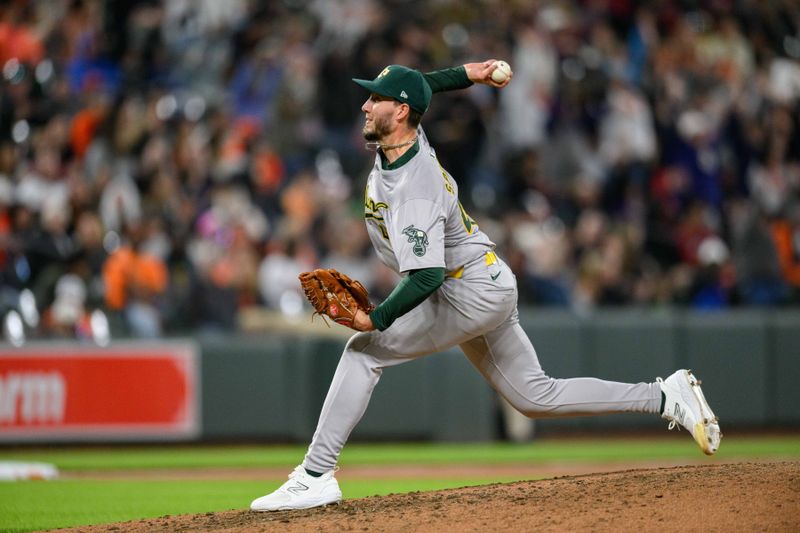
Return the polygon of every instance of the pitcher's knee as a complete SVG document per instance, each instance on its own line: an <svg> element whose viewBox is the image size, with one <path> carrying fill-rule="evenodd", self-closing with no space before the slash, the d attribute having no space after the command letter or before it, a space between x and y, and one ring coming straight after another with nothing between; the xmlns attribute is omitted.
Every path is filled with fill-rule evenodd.
<svg viewBox="0 0 800 533"><path fill-rule="evenodd" d="M555 380L545 376L543 379L537 381L535 384L531 384L522 391L518 391L506 398L515 409L524 415L530 418L539 418L551 416L554 410L558 408L560 404L551 392L555 386Z"/></svg>
<svg viewBox="0 0 800 533"><path fill-rule="evenodd" d="M548 409L544 406L530 402L526 400L511 402L511 405L519 412L525 416L532 419L540 418L546 415Z"/></svg>

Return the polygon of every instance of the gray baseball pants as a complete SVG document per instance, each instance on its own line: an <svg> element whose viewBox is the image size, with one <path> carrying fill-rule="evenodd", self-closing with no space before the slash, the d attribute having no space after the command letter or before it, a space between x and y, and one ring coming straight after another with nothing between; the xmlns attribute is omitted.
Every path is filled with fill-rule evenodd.
<svg viewBox="0 0 800 533"><path fill-rule="evenodd" d="M534 348L518 322L516 281L510 269L500 260L488 266L481 261L470 267L460 279L447 278L439 290L384 331L360 332L350 338L344 350L323 405L317 427L303 464L308 470L325 473L335 467L340 453L351 432L363 415L384 368L459 345L468 359L494 388L519 411L529 417L536 418L633 412L658 413L661 399L660 388L657 383L628 384L591 378L554 379L544 374Z"/></svg>

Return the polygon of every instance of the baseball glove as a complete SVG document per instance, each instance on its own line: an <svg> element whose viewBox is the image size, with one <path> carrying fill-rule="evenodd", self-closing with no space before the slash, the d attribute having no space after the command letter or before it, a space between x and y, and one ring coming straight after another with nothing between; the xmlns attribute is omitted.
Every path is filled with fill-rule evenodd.
<svg viewBox="0 0 800 533"><path fill-rule="evenodd" d="M357 308L366 313L371 312L376 307L369 301L367 289L359 282L333 269L317 269L310 272L305 272L299 275L301 286L306 296L318 314L329 317L339 324L352 327Z"/></svg>

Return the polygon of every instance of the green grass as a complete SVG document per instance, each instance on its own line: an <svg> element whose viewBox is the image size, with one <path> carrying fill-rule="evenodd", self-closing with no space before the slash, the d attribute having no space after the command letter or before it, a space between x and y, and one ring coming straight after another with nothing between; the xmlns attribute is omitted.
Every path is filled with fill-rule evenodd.
<svg viewBox="0 0 800 533"><path fill-rule="evenodd" d="M40 461L54 463L61 471L182 468L273 467L286 468L278 478L259 480L183 480L167 481L76 479L0 483L0 531L24 531L129 520L140 518L245 508L253 498L274 488L303 456L306 446L198 446L75 448L28 448L0 451L0 460ZM341 465L464 464L493 464L510 463L543 464L553 462L621 462L665 459L695 461L702 458L688 435L667 435L658 439L545 439L529 444L351 444L342 453ZM800 435L771 437L737 436L726 437L719 453L708 461L728 460L799 459L800 455ZM432 490L519 479L504 477L468 479L412 479L344 480L341 484L347 498L422 490Z"/></svg>
<svg viewBox="0 0 800 533"><path fill-rule="evenodd" d="M473 463L494 464L524 462L529 463L560 461L599 462L662 459L696 459L698 452L693 440L685 433L656 438L623 439L619 438L565 439L546 439L527 444L496 443L460 444L349 444L342 453L340 464L344 466L351 464L446 464ZM307 446L200 446L77 448L37 448L0 451L0 460L44 461L56 464L63 471L81 470L187 468L210 467L292 467L302 460ZM800 457L800 436L789 435L768 437L748 436L725 437L717 457L727 459L786 456Z"/></svg>

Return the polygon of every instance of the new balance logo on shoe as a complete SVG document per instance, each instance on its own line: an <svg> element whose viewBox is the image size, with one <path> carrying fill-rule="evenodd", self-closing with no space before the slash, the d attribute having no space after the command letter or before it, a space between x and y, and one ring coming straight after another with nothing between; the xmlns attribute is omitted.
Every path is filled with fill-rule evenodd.
<svg viewBox="0 0 800 533"><path fill-rule="evenodd" d="M674 409L674 417L677 421L683 425L685 425L684 421L686 413L685 411L681 409L680 405L676 402Z"/></svg>
<svg viewBox="0 0 800 533"><path fill-rule="evenodd" d="M309 487L303 483L297 482L296 485L288 488L286 490L294 494L298 494L305 491L309 490Z"/></svg>

